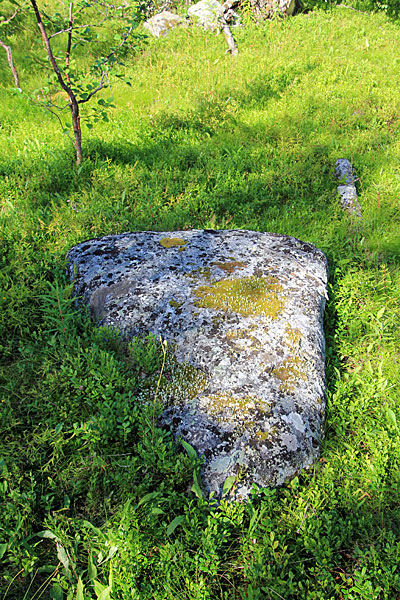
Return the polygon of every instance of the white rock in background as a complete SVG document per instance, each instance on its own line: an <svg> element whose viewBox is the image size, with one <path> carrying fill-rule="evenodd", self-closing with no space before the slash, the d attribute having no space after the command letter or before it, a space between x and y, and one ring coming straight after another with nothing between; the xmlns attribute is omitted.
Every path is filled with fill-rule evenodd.
<svg viewBox="0 0 400 600"><path fill-rule="evenodd" d="M168 11L164 11L147 20L143 25L144 28L150 32L153 36L158 37L167 35L168 32L176 27L185 24L184 19L178 15Z"/></svg>
<svg viewBox="0 0 400 600"><path fill-rule="evenodd" d="M197 24L207 30L215 32L220 31L221 27L219 20L221 15L222 5L216 0L202 0L189 7L188 14Z"/></svg>
<svg viewBox="0 0 400 600"><path fill-rule="evenodd" d="M324 254L312 245L284 235L237 230L227 231L193 230L174 232L142 232L113 235L81 243L69 252L69 273L75 284L75 293L88 303L98 323L120 329L126 337L146 335L149 331L167 341L170 354L157 395L165 407L160 423L191 444L205 460L202 475L206 491L219 494L227 477L238 475L236 496L246 498L254 482L262 487L279 485L313 462L318 455L324 417L325 395L323 314L327 292L327 263ZM154 400L155 388L144 389L141 401L146 404Z"/></svg>

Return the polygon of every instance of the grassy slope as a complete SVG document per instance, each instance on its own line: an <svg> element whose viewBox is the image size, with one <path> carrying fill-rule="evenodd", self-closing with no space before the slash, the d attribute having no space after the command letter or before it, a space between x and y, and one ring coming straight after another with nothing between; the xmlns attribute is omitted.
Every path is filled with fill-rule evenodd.
<svg viewBox="0 0 400 600"><path fill-rule="evenodd" d="M116 86L112 126L102 125L84 133L85 163L77 170L73 163L73 152L54 121L22 97L0 88L1 121L0 158L2 282L0 321L3 364L1 387L2 518L0 524L4 571L3 585L7 598L38 597L59 585L76 598L77 577L82 576L86 597L96 597L93 580L112 585L112 598L346 598L395 598L400 595L399 484L400 441L396 417L399 413L399 268L400 108L397 90L400 31L383 17L364 15L340 7L332 13L317 13L238 32L239 57L225 56L224 38L187 30L176 31L167 38L151 42L145 53L130 60L133 88ZM190 227L247 228L290 234L312 242L325 251L330 262L331 288L326 320L328 395L326 434L319 463L282 489L261 491L248 505L213 507L185 492L192 479L193 461L181 454L169 436L153 427L152 414L135 401L144 373L153 377L160 370L160 349L150 340L128 348L107 330L96 330L85 315L74 316L64 269L66 251L76 242L99 235L130 230L186 228ZM337 157L349 157L356 168L364 219L359 223L341 214L332 170ZM33 534L48 529L70 558L68 573L58 562L66 559L53 542ZM26 86L38 87L39 77L25 68ZM183 514L180 524L168 537L166 526Z"/></svg>

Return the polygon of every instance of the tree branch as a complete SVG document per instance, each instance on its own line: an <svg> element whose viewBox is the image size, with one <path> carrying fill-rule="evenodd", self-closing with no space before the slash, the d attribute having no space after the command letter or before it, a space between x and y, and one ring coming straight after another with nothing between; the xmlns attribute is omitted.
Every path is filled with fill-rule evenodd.
<svg viewBox="0 0 400 600"><path fill-rule="evenodd" d="M86 98L78 101L78 104L82 104L87 102L97 93L104 88L104 79L106 75L106 71L102 71L100 82L99 86L94 90L90 92ZM131 26L125 35L122 41L104 60L103 65L105 64L110 60L111 56L115 55L116 51L124 45L133 29L134 29L134 26Z"/></svg>
<svg viewBox="0 0 400 600"><path fill-rule="evenodd" d="M6 25L7 24L13 20L18 13L18 9L15 9L15 10L12 16L7 19L8 20L2 21L0 22L0 26Z"/></svg>
<svg viewBox="0 0 400 600"><path fill-rule="evenodd" d="M8 63L13 75L16 88L20 89L19 79L18 74L13 62L12 53L11 47L6 45L0 38L0 46L2 46L6 52L7 56Z"/></svg>
<svg viewBox="0 0 400 600"><path fill-rule="evenodd" d="M87 98L79 100L78 103L78 104L82 104L87 102L97 93L102 89L104 88L104 86L103 81L106 74L103 70L101 77L99 87L92 91L91 91L87 97Z"/></svg>
<svg viewBox="0 0 400 600"><path fill-rule="evenodd" d="M37 5L36 0L30 0L34 10L38 26L40 30L47 52L50 62L57 77L59 83L63 90L68 94L71 99L75 98L74 94L72 90L64 81L58 66L51 48L49 39L45 30Z"/></svg>
<svg viewBox="0 0 400 600"><path fill-rule="evenodd" d="M56 112L52 110L51 106L47 104L45 104L44 107L49 113L55 116L58 120L64 132L73 144L74 144L74 139L73 139L65 128L63 123L60 117Z"/></svg>
<svg viewBox="0 0 400 600"><path fill-rule="evenodd" d="M60 34L65 33L71 34L73 29L81 29L98 27L102 25L107 19L108 15L107 9L105 15L103 19L97 23L88 24L76 26L72 26L70 22L68 28L60 30L56 32L49 36L49 40L56 36Z"/></svg>
<svg viewBox="0 0 400 600"><path fill-rule="evenodd" d="M117 50L119 50L126 42L129 36L134 28L133 24L128 30L120 44L110 52L110 53L105 59L103 64L107 63L111 57L112 56L116 54Z"/></svg>

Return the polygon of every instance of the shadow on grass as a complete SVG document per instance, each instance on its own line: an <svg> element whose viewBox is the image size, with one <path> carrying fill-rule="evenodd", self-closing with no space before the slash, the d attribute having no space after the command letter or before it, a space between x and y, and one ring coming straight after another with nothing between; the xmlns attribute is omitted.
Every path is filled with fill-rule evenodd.
<svg viewBox="0 0 400 600"><path fill-rule="evenodd" d="M212 134L193 135L192 120L187 120L188 133L178 130L166 120L153 130L143 132L142 143L89 140L85 145L86 158L78 169L74 163L73 148L51 149L46 158L0 162L0 173L9 179L9 186L24 196L26 205L34 210L38 204L47 210L47 220L52 218L55 209L49 202L64 203L72 196L78 201L85 196L87 212L94 202L96 209L114 215L104 226L104 233L118 232L117 198L124 194L127 222L122 226L137 230L151 227L173 229L196 227L242 227L268 231L278 228L278 232L300 237L319 245L332 261L343 254L352 259L357 240L369 234L364 224L354 227L349 219L341 213L337 197L334 167L338 152L329 144L314 140L312 130L312 119L292 124L292 130L303 127L301 140L289 139L279 132L279 123L267 130L241 123L234 117L226 117L225 125ZM375 241L374 251L381 261L396 261L398 247L394 234L391 241L382 238ZM112 221L112 231L107 227ZM356 164L357 171L363 167ZM387 145L387 136L382 136ZM149 210L153 216L148 218Z"/></svg>

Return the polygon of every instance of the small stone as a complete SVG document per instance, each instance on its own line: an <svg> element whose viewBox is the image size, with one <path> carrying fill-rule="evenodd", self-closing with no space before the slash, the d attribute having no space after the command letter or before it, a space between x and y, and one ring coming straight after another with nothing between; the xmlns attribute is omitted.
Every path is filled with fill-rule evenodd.
<svg viewBox="0 0 400 600"><path fill-rule="evenodd" d="M170 30L182 25L185 23L183 18L178 15L173 13L169 11L164 11L147 20L143 25L144 28L150 32L153 36L157 37L166 36Z"/></svg>
<svg viewBox="0 0 400 600"><path fill-rule="evenodd" d="M338 187L338 192L341 198L341 205L343 210L358 217L362 216L361 206L358 200L357 192L355 184L355 179L353 175L351 163L346 159L337 159L335 167L335 173L338 180L343 181Z"/></svg>
<svg viewBox="0 0 400 600"><path fill-rule="evenodd" d="M93 317L101 324L119 329L125 337L143 336L150 332L168 342L166 370L157 391L157 399L165 405L159 423L190 443L205 460L202 473L205 491L220 494L227 476L237 476L236 498L246 498L254 483L262 487L280 485L317 459L323 429L325 394L323 315L327 291L327 263L324 254L312 245L288 236L239 230L225 231L193 230L174 232L140 232L109 236L80 244L69 251L69 273L75 284L75 293L90 306ZM142 402L151 402L156 392L157 376L153 384L150 380L142 394Z"/></svg>

